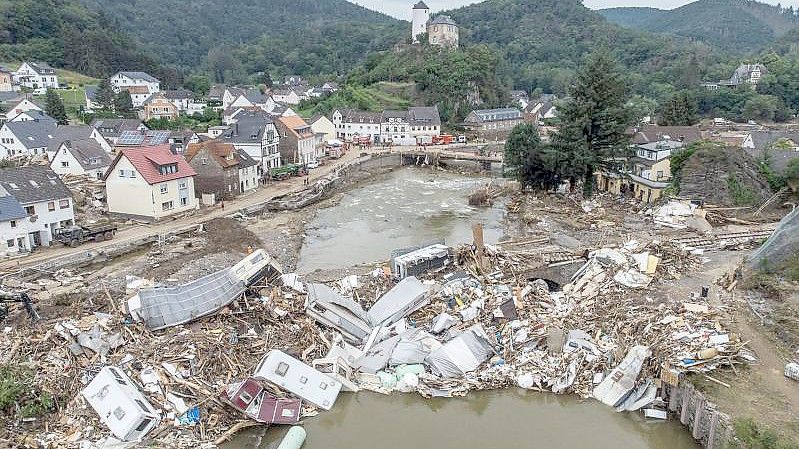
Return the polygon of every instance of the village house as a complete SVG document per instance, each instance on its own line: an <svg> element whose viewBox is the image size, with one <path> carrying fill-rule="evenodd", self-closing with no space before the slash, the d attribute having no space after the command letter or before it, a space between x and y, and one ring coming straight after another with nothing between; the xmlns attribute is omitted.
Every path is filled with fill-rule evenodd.
<svg viewBox="0 0 799 449"><path fill-rule="evenodd" d="M23 155L38 156L42 156L46 154L46 150L51 141L56 134L57 126L56 121L51 118L41 120L8 122L3 124L0 128L0 159L4 159Z"/></svg>
<svg viewBox="0 0 799 449"><path fill-rule="evenodd" d="M322 141L329 141L336 138L336 128L332 121L322 114L317 114L307 121L310 125L313 133L317 135L322 134Z"/></svg>
<svg viewBox="0 0 799 449"><path fill-rule="evenodd" d="M302 76L298 75L288 75L284 77L283 84L289 86L294 86L294 87L307 85L306 80Z"/></svg>
<svg viewBox="0 0 799 449"><path fill-rule="evenodd" d="M410 125L408 115L408 111L399 111L385 110L382 114L380 129L380 142L385 143L393 142L402 139L410 138Z"/></svg>
<svg viewBox="0 0 799 449"><path fill-rule="evenodd" d="M468 114L464 121L463 126L479 138L489 140L504 140L515 126L523 122L523 118L521 112L515 108L504 108L500 109L493 109L475 110Z"/></svg>
<svg viewBox="0 0 799 449"><path fill-rule="evenodd" d="M302 97L307 97L304 92L298 93L296 89L290 86L286 86L282 87L277 87L272 90L271 94L272 98L275 102L290 105L297 105L304 99L308 99Z"/></svg>
<svg viewBox="0 0 799 449"><path fill-rule="evenodd" d="M36 90L52 88L58 88L59 84L55 69L43 62L23 62L17 71L12 74L13 82L23 87Z"/></svg>
<svg viewBox="0 0 799 449"><path fill-rule="evenodd" d="M280 135L280 150L281 158L284 163L290 162L304 164L317 160L322 156L321 147L317 152L317 147L311 127L299 116L279 117L275 122Z"/></svg>
<svg viewBox="0 0 799 449"><path fill-rule="evenodd" d="M357 138L365 137L374 143L380 143L380 137L382 117L382 113L376 113L346 109L338 109L333 112L332 117L332 121L336 128L336 134L337 138L347 141L352 141Z"/></svg>
<svg viewBox="0 0 799 449"><path fill-rule="evenodd" d="M90 126L84 125L75 125L71 126L60 126L56 128L55 132L52 136L46 149L48 160L52 160L62 143L69 140L82 140L91 139L101 147L106 153L110 153L113 149L109 142L95 129Z"/></svg>
<svg viewBox="0 0 799 449"><path fill-rule="evenodd" d="M214 200L228 199L240 194L255 190L258 186L261 175L259 163L253 159L242 150L236 149L233 144L219 141L207 141L202 143L190 144L184 154L187 161L197 174L195 181L195 189L198 194L214 195Z"/></svg>
<svg viewBox="0 0 799 449"><path fill-rule="evenodd" d="M187 212L197 208L194 185L195 172L183 157L172 153L168 144L157 146L119 149L117 155L105 175L107 204L110 213L123 216L151 220L156 220L166 217Z"/></svg>
<svg viewBox="0 0 799 449"><path fill-rule="evenodd" d="M69 191L58 176L47 167L36 165L21 167L0 169L0 253L4 252L9 253L28 252L40 246L47 246L52 243L57 229L74 225L73 201ZM24 211L24 216L20 211Z"/></svg>
<svg viewBox="0 0 799 449"><path fill-rule="evenodd" d="M89 125L97 130L111 145L116 145L121 134L126 131L134 131L143 132L148 130L147 126L139 119L133 119L117 118L113 119L94 119Z"/></svg>
<svg viewBox="0 0 799 449"><path fill-rule="evenodd" d="M769 72L764 64L755 63L757 64L743 64L739 65L728 80L721 80L717 82L704 82L700 85L711 90L716 90L722 87L731 89L735 89L743 86L755 90L760 80Z"/></svg>
<svg viewBox="0 0 799 449"><path fill-rule="evenodd" d="M165 98L173 104L177 109L179 113L189 113L191 110L194 103L194 95L192 91L184 89L179 89L177 90L165 90L161 92Z"/></svg>
<svg viewBox="0 0 799 449"><path fill-rule="evenodd" d="M5 114L7 118L7 120L11 120L18 115L26 112L33 111L43 111L42 107L29 98L29 94L28 94L18 102L9 108Z"/></svg>
<svg viewBox="0 0 799 449"><path fill-rule="evenodd" d="M98 90L98 86L84 86L84 111L90 113L102 109L102 106L97 102L96 95Z"/></svg>
<svg viewBox="0 0 799 449"><path fill-rule="evenodd" d="M161 92L158 92L151 95L143 104L143 110L141 116L145 121L161 119L172 120L176 120L180 114L177 106L171 101Z"/></svg>
<svg viewBox="0 0 799 449"><path fill-rule="evenodd" d="M787 131L778 131L765 130L761 131L752 131L750 135L750 139L743 143L742 148L757 161L768 160L769 165L774 172L780 175L784 174L789 163L794 159L799 158L799 132Z"/></svg>
<svg viewBox="0 0 799 449"><path fill-rule="evenodd" d="M115 94L125 90L130 94L134 108L141 108L146 100L154 93L160 92L160 81L145 72L131 71L121 71L112 76L109 81Z"/></svg>
<svg viewBox="0 0 799 449"><path fill-rule="evenodd" d="M325 93L330 94L331 94L338 91L339 87L338 83L334 82L325 82L321 87L321 88Z"/></svg>
<svg viewBox="0 0 799 449"><path fill-rule="evenodd" d="M245 151L250 157L259 162L264 171L281 166L280 148L279 147L280 139L278 131L273 120L266 112L243 112L236 117L236 121L228 129L224 131L218 139L224 142L231 143L238 149Z"/></svg>
<svg viewBox="0 0 799 449"><path fill-rule="evenodd" d="M92 179L102 179L112 161L110 155L94 139L84 139L82 140L67 140L61 143L58 149L54 154L50 163L50 168L59 175L72 175L85 176Z"/></svg>
<svg viewBox="0 0 799 449"><path fill-rule="evenodd" d="M630 170L628 177L631 183L631 190L633 197L642 202L651 203L661 198L671 179L670 161L671 153L683 147L685 143L677 141L665 140L663 141L638 145L636 149L636 156L630 159Z"/></svg>
<svg viewBox="0 0 799 449"><path fill-rule="evenodd" d="M223 101L223 98L227 88L224 84L212 84L206 97L209 102L220 103Z"/></svg>
<svg viewBox="0 0 799 449"><path fill-rule="evenodd" d="M242 107L250 107L257 106L264 110L274 107L274 100L270 97L264 94L257 88L246 88L226 87L222 97L222 106L224 110Z"/></svg>
<svg viewBox="0 0 799 449"><path fill-rule="evenodd" d="M523 116L525 122L538 125L544 125L547 121L557 117L557 109L555 105L557 98L554 94L544 94L536 100L528 102L527 106L523 108Z"/></svg>
<svg viewBox="0 0 799 449"><path fill-rule="evenodd" d="M117 150L121 148L150 147L165 145L168 145L171 151L171 146L168 142L172 131L166 130L148 130L142 131L123 131L120 135L114 147Z"/></svg>
<svg viewBox="0 0 799 449"><path fill-rule="evenodd" d="M171 147L171 151L175 154L184 154L186 149L189 144L200 142L200 137L196 132L189 130L174 130L169 133L168 140Z"/></svg>
<svg viewBox="0 0 799 449"><path fill-rule="evenodd" d="M1 67L0 68L0 92L11 92L15 90L13 83L12 72Z"/></svg>
<svg viewBox="0 0 799 449"><path fill-rule="evenodd" d="M47 115L44 111L33 109L20 113L13 117L9 118L8 122L40 121L51 120L56 120L51 117Z"/></svg>
<svg viewBox="0 0 799 449"><path fill-rule="evenodd" d="M441 129L441 121L439 112L436 105L431 107L410 107L408 110L408 120L410 132L410 137L415 138L418 142L420 136L426 136L431 137L440 135Z"/></svg>

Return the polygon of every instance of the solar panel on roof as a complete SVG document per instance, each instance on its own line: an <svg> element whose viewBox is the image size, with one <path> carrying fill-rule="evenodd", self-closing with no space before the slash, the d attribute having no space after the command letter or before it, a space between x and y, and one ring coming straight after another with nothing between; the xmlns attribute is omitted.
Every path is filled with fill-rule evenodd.
<svg viewBox="0 0 799 449"><path fill-rule="evenodd" d="M151 131L148 135L148 140L151 145L156 145L163 144L167 142L171 131Z"/></svg>
<svg viewBox="0 0 799 449"><path fill-rule="evenodd" d="M123 131L118 139L117 144L122 145L136 145L141 144L144 140L145 136L137 131Z"/></svg>

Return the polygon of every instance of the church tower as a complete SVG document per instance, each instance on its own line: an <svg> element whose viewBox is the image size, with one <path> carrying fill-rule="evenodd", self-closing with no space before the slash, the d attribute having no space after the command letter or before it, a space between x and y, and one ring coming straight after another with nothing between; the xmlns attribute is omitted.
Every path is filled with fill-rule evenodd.
<svg viewBox="0 0 799 449"><path fill-rule="evenodd" d="M423 33L427 32L427 26L430 16L430 8L422 1L420 1L413 6L412 15L412 39L414 43L418 43L418 36Z"/></svg>

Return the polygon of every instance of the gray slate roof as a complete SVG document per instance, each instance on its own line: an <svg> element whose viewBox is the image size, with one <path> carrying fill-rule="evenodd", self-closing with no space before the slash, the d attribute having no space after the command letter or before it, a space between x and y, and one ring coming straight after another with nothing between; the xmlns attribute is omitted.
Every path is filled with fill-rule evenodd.
<svg viewBox="0 0 799 449"><path fill-rule="evenodd" d="M0 185L22 205L67 198L71 198L71 194L58 176L49 167L36 165L20 167L0 169Z"/></svg>
<svg viewBox="0 0 799 449"><path fill-rule="evenodd" d="M791 160L799 158L799 151L791 146L795 145L799 146L799 132L775 131L753 131L751 134L753 142L755 148L746 148L745 150L756 160L762 158L766 150L781 139L785 139L789 143L788 148L779 148L773 147L768 150L769 156L769 164L774 171L780 174L784 172Z"/></svg>
<svg viewBox="0 0 799 449"><path fill-rule="evenodd" d="M84 139L82 140L68 140L63 142L84 170L90 170L110 166L112 161L110 155L93 139Z"/></svg>
<svg viewBox="0 0 799 449"><path fill-rule="evenodd" d="M134 119L117 118L115 119L95 119L91 122L90 126L96 129L105 137L118 137L123 132L137 130L142 124L142 120Z"/></svg>
<svg viewBox="0 0 799 449"><path fill-rule="evenodd" d="M8 193L1 185L0 187L0 222L23 218L27 215L24 209L15 198Z"/></svg>
<svg viewBox="0 0 799 449"><path fill-rule="evenodd" d="M259 165L259 162L254 159L248 154L243 150L238 150L237 153L239 160L239 168L245 168Z"/></svg>
<svg viewBox="0 0 799 449"><path fill-rule="evenodd" d="M58 150L62 143L68 140L84 140L89 138L93 130L94 129L87 125L82 125L80 126L63 126L56 129L56 131L47 147L47 152L54 152Z"/></svg>
<svg viewBox="0 0 799 449"><path fill-rule="evenodd" d="M449 16L443 15L439 15L430 21L430 25L446 25L457 26L456 22Z"/></svg>
<svg viewBox="0 0 799 449"><path fill-rule="evenodd" d="M121 71L116 74L122 74L132 79L137 80L143 80L149 82L156 82L160 83L159 80L150 75L145 72L139 71Z"/></svg>
<svg viewBox="0 0 799 449"><path fill-rule="evenodd" d="M180 99L193 99L193 92L189 90L183 89L179 89L177 90L166 90L162 91L164 97L171 100Z"/></svg>
<svg viewBox="0 0 799 449"><path fill-rule="evenodd" d="M504 120L517 119L522 118L521 112L515 108L502 108L498 109L490 109L476 110L472 112L477 116L479 122L488 122Z"/></svg>
<svg viewBox="0 0 799 449"><path fill-rule="evenodd" d="M414 5L413 9L428 9L429 11L429 7L422 1L420 1Z"/></svg>
<svg viewBox="0 0 799 449"><path fill-rule="evenodd" d="M56 120L48 119L38 121L10 122L4 124L24 146L28 149L47 147L50 143L57 133L57 125Z"/></svg>
<svg viewBox="0 0 799 449"><path fill-rule="evenodd" d="M241 112L236 118L237 122L231 125L229 129L222 134L219 139L226 142L243 144L244 143L261 143L267 125L274 123L265 113L255 112Z"/></svg>
<svg viewBox="0 0 799 449"><path fill-rule="evenodd" d="M408 122L409 116L408 111L388 110L384 110L382 114L382 121L385 122L389 120L387 119L394 118L398 118Z"/></svg>
<svg viewBox="0 0 799 449"><path fill-rule="evenodd" d="M409 121L412 126L440 126L441 122L439 112L437 106L431 107L410 107L408 110Z"/></svg>
<svg viewBox="0 0 799 449"><path fill-rule="evenodd" d="M55 69L48 64L43 62L27 62L27 64L35 70L39 75L45 74L49 75L54 73Z"/></svg>
<svg viewBox="0 0 799 449"><path fill-rule="evenodd" d="M98 86L86 86L85 89L85 95L88 99L92 101L96 101L96 94L98 90Z"/></svg>

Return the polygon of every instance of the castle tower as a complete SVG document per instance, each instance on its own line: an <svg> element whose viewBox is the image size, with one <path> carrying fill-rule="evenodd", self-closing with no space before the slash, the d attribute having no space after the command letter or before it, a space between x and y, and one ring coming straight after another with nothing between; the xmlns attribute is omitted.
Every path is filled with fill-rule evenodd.
<svg viewBox="0 0 799 449"><path fill-rule="evenodd" d="M418 43L418 36L423 33L427 32L427 26L430 16L430 8L422 1L420 1L413 6L412 15L412 38L414 43Z"/></svg>

